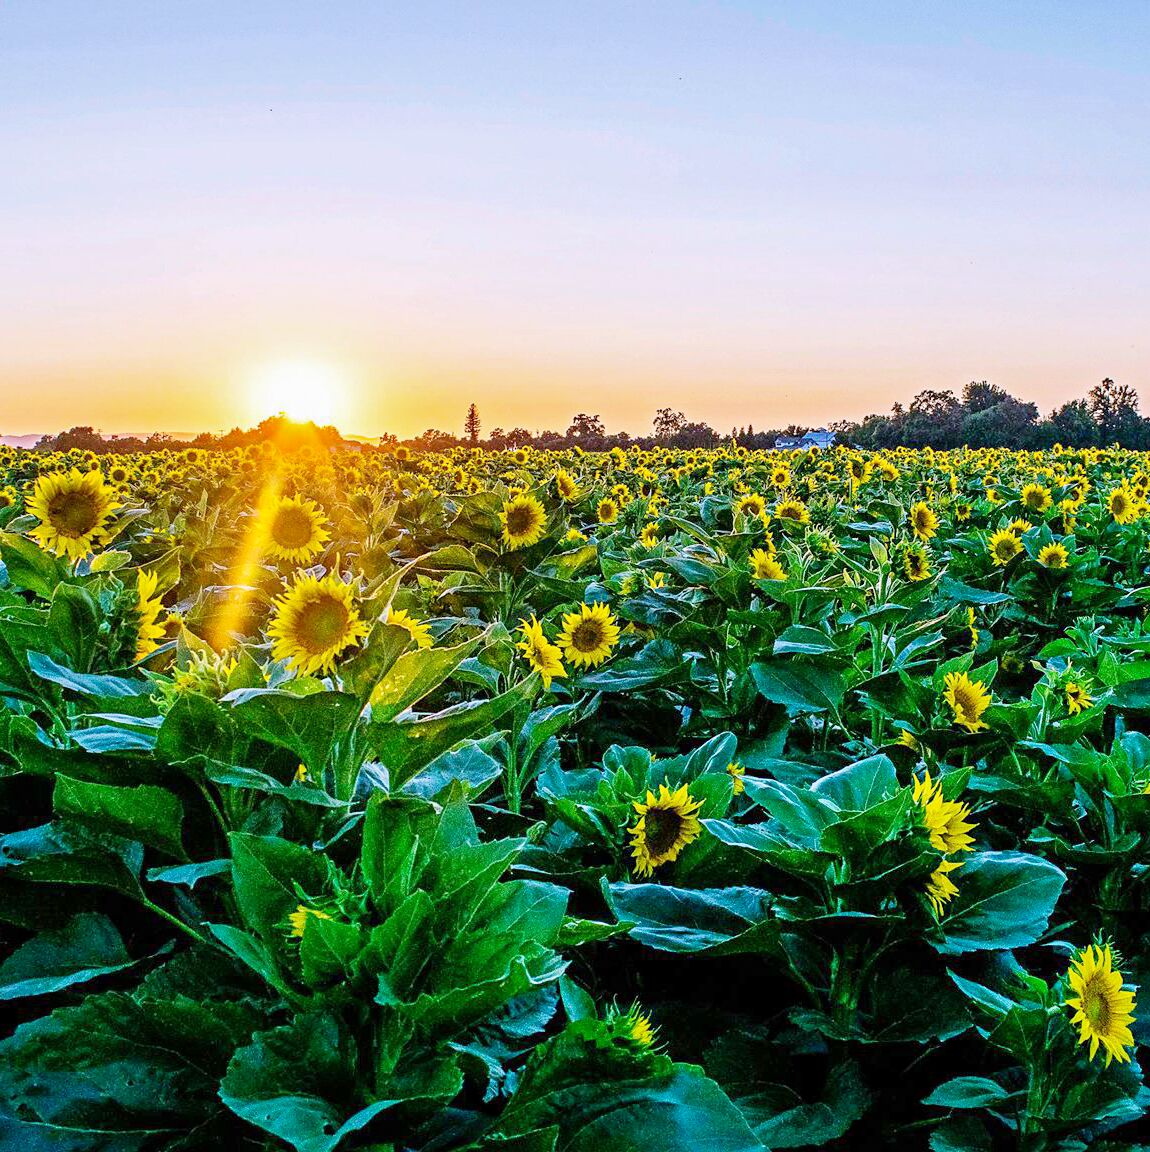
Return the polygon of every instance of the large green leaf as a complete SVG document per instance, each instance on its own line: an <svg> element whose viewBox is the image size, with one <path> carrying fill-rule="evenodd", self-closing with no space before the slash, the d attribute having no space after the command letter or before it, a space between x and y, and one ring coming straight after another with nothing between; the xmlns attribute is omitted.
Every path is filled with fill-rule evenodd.
<svg viewBox="0 0 1150 1152"><path fill-rule="evenodd" d="M950 954L990 949L1007 950L1034 943L1044 932L1066 881L1066 875L1053 864L1039 857L1015 851L981 852L951 876L959 889L940 924L945 939L934 944L941 953Z"/></svg>
<svg viewBox="0 0 1150 1152"><path fill-rule="evenodd" d="M79 913L61 928L44 932L22 945L0 965L0 1001L56 992L130 967L134 962L125 950L120 934L110 919L101 913Z"/></svg>
<svg viewBox="0 0 1150 1152"><path fill-rule="evenodd" d="M175 794L161 787L146 785L122 787L78 780L58 774L53 793L53 806L58 814L71 817L96 829L133 839L178 858L186 858L181 840L183 815L182 803Z"/></svg>

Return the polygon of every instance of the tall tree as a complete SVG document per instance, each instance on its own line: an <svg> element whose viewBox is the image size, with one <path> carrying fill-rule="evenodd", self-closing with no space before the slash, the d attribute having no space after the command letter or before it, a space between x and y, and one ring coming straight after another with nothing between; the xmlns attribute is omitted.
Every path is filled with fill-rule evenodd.
<svg viewBox="0 0 1150 1152"><path fill-rule="evenodd" d="M465 434L472 445L477 445L479 441L481 426L479 411L475 403L471 403L468 410L465 422Z"/></svg>

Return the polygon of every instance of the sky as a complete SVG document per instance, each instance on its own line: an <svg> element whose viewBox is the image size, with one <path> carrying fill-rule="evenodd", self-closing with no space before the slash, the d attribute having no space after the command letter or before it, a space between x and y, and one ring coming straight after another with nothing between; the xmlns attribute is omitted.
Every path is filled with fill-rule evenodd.
<svg viewBox="0 0 1150 1152"><path fill-rule="evenodd" d="M1107 375L1142 388L1150 373L1150 3L865 3L500 2L470 3L267 0L0 0L0 434L36 433L87 423L109 432L218 430L251 423L274 409L281 384L288 411L325 416L358 435L461 429L468 403L478 404L485 427L565 428L574 412L600 413L608 428L643 433L665 404L716 427L810 425L882 411L922 390L987 378L1048 411Z"/></svg>

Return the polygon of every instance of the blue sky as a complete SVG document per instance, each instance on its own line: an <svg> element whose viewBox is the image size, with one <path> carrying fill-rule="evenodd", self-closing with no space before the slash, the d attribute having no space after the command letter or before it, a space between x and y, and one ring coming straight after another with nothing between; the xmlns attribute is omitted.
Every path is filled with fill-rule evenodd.
<svg viewBox="0 0 1150 1152"><path fill-rule="evenodd" d="M333 366L347 383L340 421L365 433L457 426L473 398L489 426L561 427L575 410L601 411L609 426L642 431L665 402L718 426L811 423L883 409L918 390L987 377L1048 409L1107 375L1141 386L1150 367L1150 213L1150 4L655 4L75 3L62 0L8 0L0 5L0 432L36 431L66 423L182 431L249 421L248 381L268 362L299 357Z"/></svg>

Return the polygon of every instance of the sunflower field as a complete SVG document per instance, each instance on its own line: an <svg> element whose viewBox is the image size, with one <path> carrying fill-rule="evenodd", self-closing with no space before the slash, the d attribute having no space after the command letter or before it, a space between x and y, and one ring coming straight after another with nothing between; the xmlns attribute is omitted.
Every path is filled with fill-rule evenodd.
<svg viewBox="0 0 1150 1152"><path fill-rule="evenodd" d="M34 1152L239 1151L744 1152L764 1148L1123 1151L1150 1147L1150 1096L1137 1059L1150 1034L1139 988L1150 969L1150 460L1124 450L812 452L714 450L282 451L273 446L102 457L0 449L0 1148Z"/></svg>

